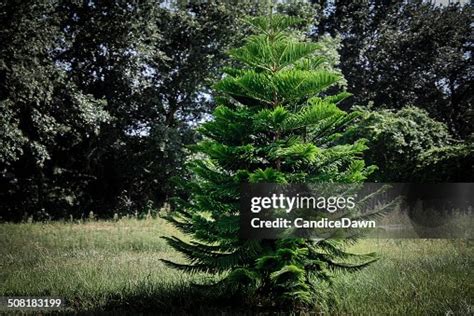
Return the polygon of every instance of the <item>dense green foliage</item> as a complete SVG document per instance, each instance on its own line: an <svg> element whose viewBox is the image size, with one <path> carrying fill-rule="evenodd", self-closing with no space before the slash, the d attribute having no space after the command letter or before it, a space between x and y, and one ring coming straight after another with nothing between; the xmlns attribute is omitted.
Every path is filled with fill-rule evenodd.
<svg viewBox="0 0 474 316"><path fill-rule="evenodd" d="M465 144L458 144L440 147L434 147L428 150L421 155L415 170L415 179L421 182L471 182L474 177L474 145L469 143Z"/></svg>
<svg viewBox="0 0 474 316"><path fill-rule="evenodd" d="M370 176L371 180L391 182L403 182L407 180L416 181L414 173L421 156L431 149L449 145L454 142L445 125L430 118L425 111L415 107L408 107L396 112L388 110L375 111L364 108L359 110L364 114L359 118L359 122L348 130L345 135L349 139L367 138L369 150L365 151L365 158L367 162L378 166L377 170Z"/></svg>
<svg viewBox="0 0 474 316"><path fill-rule="evenodd" d="M344 139L349 140L363 138L367 139L369 148L364 154L365 162L378 166L377 170L369 176L369 181L388 182L472 182L473 158L472 145L457 140L450 134L447 125L430 118L426 111L416 107L408 106L398 111L386 110L375 111L367 108L357 108L363 114L358 118L358 122L345 132Z"/></svg>
<svg viewBox="0 0 474 316"><path fill-rule="evenodd" d="M6 1L0 4L1 23L0 40L0 98L2 130L0 136L0 218L21 219L25 213L34 214L39 218L49 217L86 216L91 211L103 216L110 216L115 212L123 213L142 212L146 206L160 206L175 190L168 179L183 174L184 146L194 142L192 126L213 107L213 101L204 94L217 66L221 65L226 47L240 38L245 29L240 20L243 15L259 11L258 6L249 6L245 3L192 3L187 5L169 4L163 7L154 1L131 2L73 1L30 2Z"/></svg>
<svg viewBox="0 0 474 316"><path fill-rule="evenodd" d="M349 96L343 91L331 96L325 93L329 87L336 87L343 78L322 55L323 45L303 41L288 32L288 28L302 21L282 15L249 19L257 34L248 37L243 46L230 51L230 56L240 66L225 69L225 77L214 86L218 96L218 106L214 112L212 120L204 124L200 130L204 137L194 148L199 158L192 161L190 167L195 177L184 184L191 194L190 199L179 201L176 213L170 220L185 233L191 235L191 242L176 238L167 238L171 246L183 253L189 260L189 264L178 264L167 261L171 265L190 271L229 272L222 284L228 285L238 293L255 293L252 297L264 304L274 304L288 308L323 303L322 298L314 295L321 291L333 268L352 268L362 266L342 262L351 256L342 250L343 241L325 239L319 240L290 239L258 241L239 239L239 191L241 183L362 182L371 171L360 157L366 147L361 140L344 144L340 142L341 131L355 118L357 113L348 114L337 107L336 103ZM369 256L362 265L374 260Z"/></svg>
<svg viewBox="0 0 474 316"><path fill-rule="evenodd" d="M372 100L375 106L399 109L407 105L413 104L426 110L432 118L445 123L456 137L468 138L474 131L473 98L472 92L473 72L472 55L473 51L472 26L473 7L468 5L463 6L455 5L446 6L434 5L428 1L380 1L376 0L364 1L334 1L321 0L316 2L328 12L321 17L314 36L318 37L327 32L334 36L339 34L342 38L341 57L341 68L348 82L348 91L354 93L354 101L358 104L366 104Z"/></svg>
<svg viewBox="0 0 474 316"><path fill-rule="evenodd" d="M53 218L86 216L91 211L104 217L119 213L145 212L159 207L178 192L171 179L187 177L183 164L189 155L186 146L197 142L195 126L208 118L216 102L209 93L209 86L219 75L217 69L228 62L225 52L230 46L240 42L249 29L242 21L243 16L259 14L268 9L266 2L239 1L205 2L156 1L122 2L87 1L22 1L8 0L0 3L0 166L0 218L18 220L28 213L40 218ZM410 104L428 111L427 122L413 127L429 126L432 118L445 124L460 150L423 147L431 152L450 152L440 155L453 163L438 181L467 181L460 162L471 157L467 152L473 128L472 93L472 6L434 6L422 1L313 1L283 1L275 5L277 11L303 19L296 27L303 34L306 24L312 24L309 33L311 38L339 51L342 56L339 67L346 80L342 82L354 96L338 104L346 110L353 104L365 105L372 100L375 108L401 109ZM428 154L418 154L394 169L416 170L416 179L429 179ZM405 182L414 180L409 171L396 176ZM338 55L326 50L325 57L337 63ZM400 154L395 151L384 153L395 161ZM380 178L381 181L391 181L394 177Z"/></svg>
<svg viewBox="0 0 474 316"><path fill-rule="evenodd" d="M53 13L55 9L49 2L39 1L33 5L26 2L2 3L0 9L2 25L0 32L0 119L2 126L0 137L0 184L1 216L9 218L21 216L23 212L31 211L38 213L49 211L67 210L69 206L76 205L84 192L84 188L90 180L90 173L85 169L90 152L80 145L99 134L99 124L110 121L111 117L106 109L106 102L82 91L68 76L65 70L58 66L50 56L55 49L60 49L54 45L62 39L57 15ZM48 14L47 18L42 15Z"/></svg>

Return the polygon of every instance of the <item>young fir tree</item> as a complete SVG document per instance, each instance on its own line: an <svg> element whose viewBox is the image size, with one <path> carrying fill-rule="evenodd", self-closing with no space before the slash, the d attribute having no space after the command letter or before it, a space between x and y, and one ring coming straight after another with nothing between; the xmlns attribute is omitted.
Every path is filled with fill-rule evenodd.
<svg viewBox="0 0 474 316"><path fill-rule="evenodd" d="M292 239L278 240L244 240L239 238L239 191L241 182L258 183L281 183L362 182L371 171L360 157L365 147L362 141L350 144L338 144L339 133L357 116L341 110L335 105L349 95L345 91L332 96L324 93L330 87L336 87L344 78L329 66L320 53L320 45L301 40L288 29L303 22L295 18L276 15L270 17L253 18L249 21L256 31L256 35L250 36L242 47L230 51L230 57L240 66L224 69L225 75L215 86L219 105L214 112L212 121L204 124L200 130L205 139L194 147L198 158L189 165L196 177L185 184L190 196L188 201L178 200L176 214L170 220L193 240L188 242L175 237L167 238L170 245L185 255L190 264L179 264L167 261L170 265L189 271L226 272L224 281L240 291L251 290L258 298L289 306L312 304L315 300L314 294L318 284L328 279L332 268L352 268L361 266L345 262L352 256L344 251L344 241ZM365 263L374 259L368 257Z"/></svg>

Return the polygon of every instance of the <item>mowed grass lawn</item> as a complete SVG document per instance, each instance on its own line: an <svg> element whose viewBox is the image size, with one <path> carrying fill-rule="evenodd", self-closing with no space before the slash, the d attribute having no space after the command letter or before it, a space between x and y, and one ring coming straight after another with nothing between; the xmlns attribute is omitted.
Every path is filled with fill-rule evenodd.
<svg viewBox="0 0 474 316"><path fill-rule="evenodd" d="M191 284L217 279L220 277L203 274L189 274L166 267L159 259L163 258L183 262L182 257L170 248L159 236L178 235L175 229L161 218L144 220L126 219L116 221L94 221L82 223L53 222L49 223L0 224L0 296L44 296L48 295L65 297L70 311L90 312L105 311L123 311L148 313L186 313L245 312L249 307L239 305L236 301L222 293L211 294ZM384 315L388 314L407 315L445 315L451 311L456 315L474 313L474 249L472 241L458 240L375 240L361 240L349 250L361 253L376 251L382 259L357 273L337 273L325 312L337 315L358 314Z"/></svg>

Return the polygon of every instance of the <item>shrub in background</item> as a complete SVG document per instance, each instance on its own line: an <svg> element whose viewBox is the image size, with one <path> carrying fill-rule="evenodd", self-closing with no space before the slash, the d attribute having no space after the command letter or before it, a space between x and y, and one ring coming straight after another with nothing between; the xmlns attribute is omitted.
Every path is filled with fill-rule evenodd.
<svg viewBox="0 0 474 316"><path fill-rule="evenodd" d="M345 131L343 139L349 141L364 138L368 140L368 150L364 152L365 161L369 164L378 165L378 170L369 176L369 181L386 182L471 182L474 157L472 141L455 139L449 132L447 125L430 117L426 111L414 106L409 106L397 111L387 109L374 111L370 107L356 107L361 114L357 119L358 122Z"/></svg>
<svg viewBox="0 0 474 316"><path fill-rule="evenodd" d="M415 177L421 181L434 183L439 182L471 182L474 177L474 144L467 142L469 143L464 143L441 147L437 148L433 148L420 155L420 158L415 170Z"/></svg>

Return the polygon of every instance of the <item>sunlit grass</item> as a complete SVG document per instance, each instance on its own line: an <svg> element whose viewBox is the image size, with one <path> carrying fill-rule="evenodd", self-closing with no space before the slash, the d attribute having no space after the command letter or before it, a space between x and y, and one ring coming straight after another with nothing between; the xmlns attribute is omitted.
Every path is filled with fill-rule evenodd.
<svg viewBox="0 0 474 316"><path fill-rule="evenodd" d="M39 296L44 295L60 296L66 298L71 309L83 311L93 311L126 309L131 311L194 312L245 311L245 306L233 306L232 301L225 301L225 293L206 294L190 285L216 277L204 274L192 275L168 268L159 259L164 258L178 262L183 260L180 254L171 249L160 236L178 234L176 230L161 218L144 220L124 219L116 222L96 221L81 223L54 222L46 223L0 224L0 296L25 295ZM369 314L378 315L391 314L410 315L415 314L436 315L451 311L457 314L467 314L474 302L473 242L458 240L372 240L363 240L351 247L351 251L361 253L376 251L382 259L363 270L355 273L337 273L330 296L328 313L333 314Z"/></svg>
<svg viewBox="0 0 474 316"><path fill-rule="evenodd" d="M375 315L384 314L407 315L444 315L451 312L455 315L462 315L467 314L474 302L474 290L473 286L474 276L472 267L474 266L472 242L460 240L450 240L433 239L429 240L363 240L353 247L353 251L362 253L368 250L375 251L382 257L379 261L363 270L352 274L342 273L335 279L334 290L335 302L332 309L332 313L343 314L370 314Z"/></svg>

